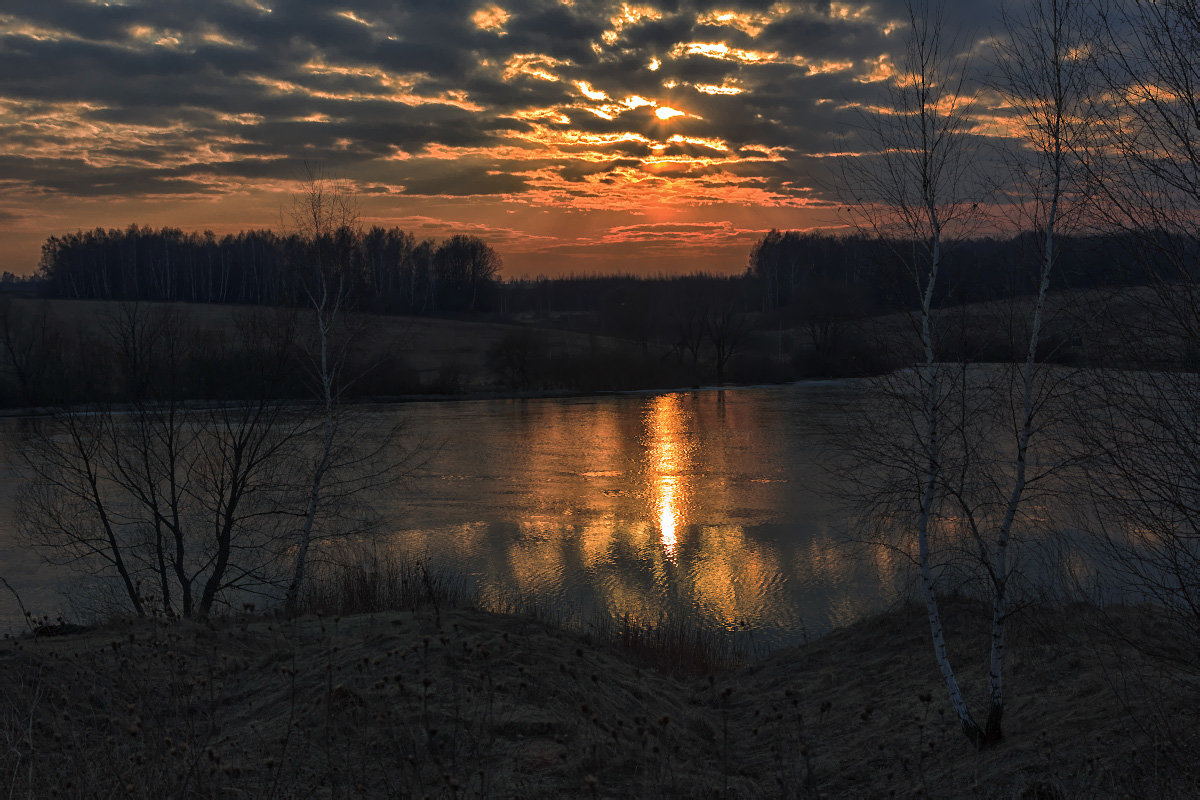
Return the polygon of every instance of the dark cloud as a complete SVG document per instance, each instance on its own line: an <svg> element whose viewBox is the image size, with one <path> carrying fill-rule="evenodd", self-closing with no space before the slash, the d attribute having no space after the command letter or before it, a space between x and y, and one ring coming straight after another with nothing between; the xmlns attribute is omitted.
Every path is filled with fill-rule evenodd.
<svg viewBox="0 0 1200 800"><path fill-rule="evenodd" d="M204 171L195 167L97 167L78 159L59 158L43 160L0 155L0 170L9 180L24 181L48 190L80 197L116 195L145 196L187 194L215 194L218 190L209 182L201 179Z"/></svg>
<svg viewBox="0 0 1200 800"><path fill-rule="evenodd" d="M899 0L871 3L798 2L784 15L771 0L649 0L626 13L621 2L537 0L350 0L335 7L320 0L228 0L201 4L10 1L0 22L0 97L21 107L0 120L0 163L7 179L39 190L84 196L220 192L228 179L286 178L300 159L318 160L332 171L387 182L409 195L519 194L545 185L521 176L544 167L569 192L581 192L587 180L609 180L655 156L679 157L681 163L655 167L656 178L683 178L724 173L758 180L752 185L788 198L824 167L807 155L835 150L852 120L844 107L876 94L880 85L862 80L880 54L894 54L901 40L883 26L904 13ZM686 113L664 124L649 106L630 109L620 105L633 95ZM669 141L673 135L722 143L717 148L695 141ZM606 98L586 98L581 81ZM525 149L527 159L514 158L513 147Z"/></svg>

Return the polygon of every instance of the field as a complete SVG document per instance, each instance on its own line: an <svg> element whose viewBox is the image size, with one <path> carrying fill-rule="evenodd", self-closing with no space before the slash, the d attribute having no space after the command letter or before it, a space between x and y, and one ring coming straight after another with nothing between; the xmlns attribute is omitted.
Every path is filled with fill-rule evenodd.
<svg viewBox="0 0 1200 800"><path fill-rule="evenodd" d="M541 353L557 352L581 361L600 353L627 357L640 352L633 344L619 339L522 325L437 318L362 314L354 316L353 325L358 342L361 363L371 365L365 379L383 387L381 394L407 393L397 389L408 389L418 392L452 393L489 391L497 389L494 365L489 363L489 356L501 343L518 341L517 348L533 346ZM11 302L15 319L28 319L45 309L52 325L71 337L84 341L104 341L121 304L113 301L16 299ZM247 306L142 303L140 308L152 312L169 309L178 314L184 326L202 336L234 331L238 318L279 312L275 309ZM302 325L306 321L303 309L299 309Z"/></svg>

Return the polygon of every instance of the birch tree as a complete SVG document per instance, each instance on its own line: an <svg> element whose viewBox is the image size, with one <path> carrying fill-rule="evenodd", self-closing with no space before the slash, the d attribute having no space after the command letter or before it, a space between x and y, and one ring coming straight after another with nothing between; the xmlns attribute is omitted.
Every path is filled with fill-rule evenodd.
<svg viewBox="0 0 1200 800"><path fill-rule="evenodd" d="M850 448L854 456L856 490L864 495L877 518L899 518L904 527L909 486L916 492L916 517L912 522L921 587L935 658L951 705L967 737L980 745L984 733L969 711L948 651L937 594L934 558L931 545L947 467L944 452L954 399L961 394L962 372L939 361L935 330L935 299L947 241L963 234L978 200L972 192L970 140L965 135L974 98L965 95L966 65L943 36L942 7L908 4L908 40L900 70L890 85L887 106L866 122L863 133L868 152L847 163L843 179L853 195L849 207L853 223L888 242L909 243L912 251L895 253L917 305L909 320L918 345L918 359L913 369L885 376L874 383L874 396L885 414L873 414ZM898 439L890 428L902 428L906 436Z"/></svg>
<svg viewBox="0 0 1200 800"><path fill-rule="evenodd" d="M290 231L300 239L293 267L300 276L301 302L311 322L300 357L319 408L318 438L309 461L307 490L284 602L286 613L295 614L308 570L312 545L323 536L347 536L362 524L361 515L349 523L341 513L367 490L391 483L414 464L417 449L401 445L399 427L371 424L345 407L342 396L355 379L354 358L363 330L351 314L356 284L354 249L362 239L359 207L351 186L346 182L333 180L310 168L302 190L293 197L290 213Z"/></svg>
<svg viewBox="0 0 1200 800"><path fill-rule="evenodd" d="M854 492L867 501L875 521L899 534L898 546L915 560L935 658L951 706L966 737L980 750L1003 740L1004 668L1012 570L1009 551L1030 489L1039 477L1029 473L1030 454L1051 394L1039 381L1038 356L1046 297L1055 261L1055 240L1062 218L1074 120L1080 103L1072 53L1078 46L1077 10L1067 0L1044 0L1020 18L1006 17L1006 37L999 49L1000 90L1011 110L1021 148L1019 176L1031 192L1018 206L1039 231L1038 281L1013 386L995 379L995 371L972 369L953 338L949 312L939 307L953 291L941 274L946 251L979 222L980 207L988 200L973 170L981 158L970 132L977 101L966 92L967 59L943 35L942 7L909 6L909 37L904 61L892 84L889 102L866 128L873 148L845 172L854 195L850 208L856 223L891 244L905 270L913 300L911 326L916 341L914 366L875 381L875 406L852 446ZM986 714L976 718L966 700L947 644L939 600L939 585L948 562L956 557L982 578L990 604L990 637ZM1006 418L1011 440L1003 443Z"/></svg>
<svg viewBox="0 0 1200 800"><path fill-rule="evenodd" d="M315 346L308 351L306 361L321 410L320 440L311 469L311 475L293 569L285 599L285 611L294 614L304 579L317 518L321 509L326 476L332 465L339 426L340 378L347 354L346 340L335 337L344 321L349 297L349 278L340 245L357 233L359 218L357 204L348 187L337 184L310 169L304 190L292 198L291 219L292 229L302 239L300 261L294 268L303 275L301 282L304 302L311 308Z"/></svg>
<svg viewBox="0 0 1200 800"><path fill-rule="evenodd" d="M1004 669L1011 572L1009 553L1014 530L1031 484L1055 470L1052 458L1039 473L1030 465L1034 439L1050 430L1064 392L1062 381L1039 369L1038 356L1047 311L1046 302L1057 260L1060 235L1075 226L1088 198L1077 155L1087 148L1093 128L1091 69L1085 54L1089 34L1084 4L1078 0L1037 0L1025 4L1019 12L1004 14L1004 34L995 48L1000 77L995 86L1016 123L1016 156L1009 161L1016 195L1015 216L1021 229L1035 232L1036 291L1025 331L1025 357L1014 379L1018 390L1011 410L1013 449L1008 491L995 529L990 534L992 553L987 573L991 583L992 606L989 662L989 709L984 731L984 741L998 741L1002 736L1001 722L1004 709ZM989 543L978 512L980 506L961 501L967 524L983 555Z"/></svg>

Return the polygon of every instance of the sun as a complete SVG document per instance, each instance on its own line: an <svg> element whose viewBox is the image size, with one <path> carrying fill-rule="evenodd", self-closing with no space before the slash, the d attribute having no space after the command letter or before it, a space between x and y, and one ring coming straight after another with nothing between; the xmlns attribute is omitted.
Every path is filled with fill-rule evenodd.
<svg viewBox="0 0 1200 800"><path fill-rule="evenodd" d="M659 119L664 120L679 116L685 116L684 112L665 106L661 106L656 109L655 114Z"/></svg>

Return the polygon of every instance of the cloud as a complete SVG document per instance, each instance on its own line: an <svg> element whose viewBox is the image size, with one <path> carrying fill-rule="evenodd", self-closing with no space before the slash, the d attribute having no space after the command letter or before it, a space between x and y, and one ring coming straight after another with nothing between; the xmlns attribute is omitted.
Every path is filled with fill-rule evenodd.
<svg viewBox="0 0 1200 800"><path fill-rule="evenodd" d="M715 246L749 243L761 236L767 229L740 229L727 221L717 222L678 222L637 224L611 227L602 240L607 243L649 243L669 246L688 241L695 243L702 240L706 245Z"/></svg>
<svg viewBox="0 0 1200 800"><path fill-rule="evenodd" d="M797 206L826 200L824 153L844 151L856 112L878 94L881 65L895 62L902 38L888 28L904 12L898 0L866 4L807 0L783 4L767 0L649 0L637 3L606 0L348 0L333 6L319 0L231 0L200 4L13 1L0 16L0 163L7 187L33 204L47 197L223 196L294 178L305 160L358 182L372 193L435 197L491 196L536 208L632 209L652 203L702 208L714 205Z"/></svg>

